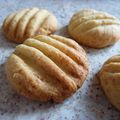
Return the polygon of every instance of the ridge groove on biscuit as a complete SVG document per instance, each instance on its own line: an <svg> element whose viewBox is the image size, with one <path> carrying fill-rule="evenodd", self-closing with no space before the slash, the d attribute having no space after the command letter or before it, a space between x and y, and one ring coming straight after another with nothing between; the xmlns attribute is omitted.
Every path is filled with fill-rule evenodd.
<svg viewBox="0 0 120 120"><path fill-rule="evenodd" d="M72 79L71 80L67 74L65 76L65 73L55 64L54 63L54 62L43 53L35 48L29 46L23 45L21 45L17 47L15 53L18 54L16 53L20 54L19 53L23 55L24 55L30 59L31 58L34 62L35 60L35 63L41 67L46 71L47 71L48 74L50 74L55 77L61 81L62 79L62 83L63 81L65 85L66 84L69 88L70 89L74 89L73 86L75 87L75 85ZM49 68L49 72L47 69L45 68ZM41 61L42 62L39 62L39 58ZM64 74L65 78L62 77ZM25 52L22 52L23 50ZM30 57L34 56L33 57L33 58ZM21 50L22 48L22 51ZM51 72L52 71L54 72ZM61 73L63 74L60 74ZM57 75L54 75L55 74Z"/></svg>
<svg viewBox="0 0 120 120"><path fill-rule="evenodd" d="M69 46L59 41L48 36L43 36L39 37L40 36L36 37L34 37L42 42L44 42L53 46L57 49L58 49L64 53L68 56L72 58L70 59L72 59L77 63L80 65L83 63L78 60L83 58L81 58L82 56L83 55L80 56L77 50L77 53L76 50L73 48L72 48Z"/></svg>
<svg viewBox="0 0 120 120"><path fill-rule="evenodd" d="M21 19L18 25L17 31L16 34L17 39L18 38L22 38L24 34L28 24L29 24L29 22L32 18L39 10L38 8L33 8L29 10Z"/></svg>
<svg viewBox="0 0 120 120"><path fill-rule="evenodd" d="M72 27L70 28L75 28L77 31L77 27L78 29L81 25L81 24L85 23L83 24L88 23L91 21L91 23L94 19L94 21L97 20L95 21L99 20L98 21L99 24L97 25L101 25L99 22L100 21L101 23L104 19L104 21L102 25L108 25L107 24L110 20L111 23L109 24L114 24L112 23L120 25L120 22L115 20L117 19L113 16L106 13L94 11L93 13L90 13L86 16L80 14L80 12L79 12L75 15L74 16L70 22L71 22L70 26Z"/></svg>
<svg viewBox="0 0 120 120"><path fill-rule="evenodd" d="M111 25L115 24L113 25L120 25L120 23L117 22L112 20L105 20L107 21L103 20L105 21L101 20L94 20L96 21L92 20L91 21L87 21L79 25L74 29L72 30L75 31L79 31L80 28L84 26L86 26L85 29L81 29L80 33L81 32L86 32L95 28L96 27L102 27ZM91 27L91 23L92 23L95 22L92 26Z"/></svg>
<svg viewBox="0 0 120 120"><path fill-rule="evenodd" d="M85 22L92 20L116 20L116 18L112 16L109 15L109 16L105 14L95 13L97 14L92 14L91 16L91 14L87 16L83 16L83 17L78 15L77 18L74 17L71 22L71 25L75 24L76 25L78 22L79 21L81 25L84 21ZM75 27L77 26L73 26Z"/></svg>
<svg viewBox="0 0 120 120"><path fill-rule="evenodd" d="M72 48L73 48L78 52L79 51L83 51L84 53L83 49L80 48L77 42L76 44L73 40L72 42L71 39L62 37L63 36L51 35L49 36L54 39L55 39L55 40L65 44L66 45Z"/></svg>
<svg viewBox="0 0 120 120"><path fill-rule="evenodd" d="M118 62L112 62L110 63L105 65L103 70L108 73L120 73L120 63Z"/></svg>
<svg viewBox="0 0 120 120"><path fill-rule="evenodd" d="M52 46L45 43L43 43L39 41L33 39L33 40L31 39L29 39L27 40L23 43L29 46L31 46L41 51L55 63L60 69L66 73L66 75L72 76L74 77L72 77L74 81L78 81L78 78L81 78L81 74L83 74L79 71L83 71L83 67L79 66L78 68L78 66L74 61L59 50L58 50Z"/></svg>
<svg viewBox="0 0 120 120"><path fill-rule="evenodd" d="M115 57L110 57L112 58L108 60L104 63L106 64L113 63L113 62L118 63L120 62L120 56L113 56Z"/></svg>
<svg viewBox="0 0 120 120"><path fill-rule="evenodd" d="M50 16L50 14L48 14L45 18L41 24L41 27L43 27L43 26L46 22L47 20Z"/></svg>
<svg viewBox="0 0 120 120"><path fill-rule="evenodd" d="M98 13L96 14L98 15L97 17L95 13L94 16L90 14L89 16L83 17L82 16L79 18L77 18L74 20L75 19L71 20L70 27L71 25L71 30L73 27L73 31L76 30L77 32L77 29L81 29L78 27L86 26L86 25L90 26L90 29L93 29L94 27L98 27L102 25L112 25L113 24L120 25L120 22L115 19L115 17L111 17L110 15L110 17L105 15L106 14L101 15ZM94 22L94 26L92 28L91 26L91 22ZM83 30L82 28L81 30Z"/></svg>
<svg viewBox="0 0 120 120"><path fill-rule="evenodd" d="M22 17L27 13L29 9L24 9L26 10L22 10L19 14L16 14L12 19L8 27L8 33L7 33L9 37L10 35L12 39L13 38L15 37L15 34L17 30L17 26L19 23Z"/></svg>
<svg viewBox="0 0 120 120"><path fill-rule="evenodd" d="M5 20L3 24L3 28L6 33L8 32L9 26L12 20L16 14L17 13L12 13L12 14L8 16Z"/></svg>
<svg viewBox="0 0 120 120"><path fill-rule="evenodd" d="M39 10L32 18L29 22L28 26L27 27L25 35L28 36L33 37L34 34L38 32L41 26L44 22L45 19L48 18L49 13L47 12L49 11L43 10Z"/></svg>
<svg viewBox="0 0 120 120"><path fill-rule="evenodd" d="M72 56L71 59L75 60L75 62L80 65L83 65L85 68L85 65L82 61L83 61L86 60L84 52L84 50L79 47L78 43L76 43L72 41L70 41L72 40L67 38L66 40L65 38L60 36L60 37L56 35L50 35L51 38L62 43L62 44L66 45L71 49L72 48L74 52L72 54L74 55L75 53L75 57L76 56L79 57L74 59ZM68 52L68 54L66 53L61 49L60 50L66 54L66 55L70 57L69 54ZM82 52L81 56L80 54L79 56L79 52ZM79 59L81 62L79 64ZM76 55L75 52L76 52L78 54ZM59 49L59 48L58 47L58 49ZM84 59L85 60L83 60L83 59Z"/></svg>

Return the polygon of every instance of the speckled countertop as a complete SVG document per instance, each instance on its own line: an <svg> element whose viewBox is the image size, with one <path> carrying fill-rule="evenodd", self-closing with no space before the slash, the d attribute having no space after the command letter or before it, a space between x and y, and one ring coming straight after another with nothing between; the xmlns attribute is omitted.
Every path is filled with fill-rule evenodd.
<svg viewBox="0 0 120 120"><path fill-rule="evenodd" d="M87 79L81 89L80 89L72 96L63 102L64 103L57 104L49 102L45 103L37 102L28 100L25 98L18 95L12 90L7 81L4 69L4 65L6 61L6 60L10 54L14 49L16 45L16 44L11 43L7 42L2 33L0 29L0 120L120 120L120 112L113 108L104 95L99 84L99 82L96 76L97 71L98 72L105 60L112 56L120 53L120 42L119 42L113 46L105 48L105 49L98 50L87 48L84 47L88 55L88 57L90 65L90 71ZM6 16L10 13L16 10L19 10L23 8L36 6L42 8L40 7L45 8L53 12L57 17L60 24L60 28L57 33L64 36L68 36L66 30L66 26L68 23L73 13L83 8L93 8L98 10L102 10L110 13L118 17L120 16L120 1L118 0L0 0L0 23L2 24L3 21Z"/></svg>

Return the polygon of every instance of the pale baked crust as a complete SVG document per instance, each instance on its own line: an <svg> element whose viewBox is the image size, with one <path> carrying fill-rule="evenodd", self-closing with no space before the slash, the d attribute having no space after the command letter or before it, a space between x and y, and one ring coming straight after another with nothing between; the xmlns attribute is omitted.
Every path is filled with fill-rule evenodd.
<svg viewBox="0 0 120 120"><path fill-rule="evenodd" d="M91 9L84 9L74 14L71 19L68 26L68 31L70 35L71 36L78 42L86 46L92 47L95 48L100 48L108 46L113 44L120 39L120 21L115 17L109 14L104 12L98 11Z"/></svg>
<svg viewBox="0 0 120 120"><path fill-rule="evenodd" d="M56 18L53 14L48 11L44 9L34 8L30 8L32 9L24 9L15 13L10 14L5 20L3 24L3 31L5 35L8 39L9 40L17 43L21 43L27 38L33 37L37 35L43 34L44 35L48 35L56 31L57 27L57 22Z"/></svg>
<svg viewBox="0 0 120 120"><path fill-rule="evenodd" d="M44 35L39 35L38 37L32 38L27 39L23 44L17 46L14 53L10 56L6 64L6 70L7 76L13 86L17 91L19 93L22 95L34 100L47 101L52 99L54 101L58 102L62 101L66 98L73 94L79 87L81 87L88 73L88 64L85 51L74 41L70 39L63 37L55 35L46 36Z"/></svg>
<svg viewBox="0 0 120 120"><path fill-rule="evenodd" d="M106 61L101 70L99 74L99 78L100 78L101 85L106 95L111 103L119 110L120 110L120 55L117 55L110 58L110 59Z"/></svg>

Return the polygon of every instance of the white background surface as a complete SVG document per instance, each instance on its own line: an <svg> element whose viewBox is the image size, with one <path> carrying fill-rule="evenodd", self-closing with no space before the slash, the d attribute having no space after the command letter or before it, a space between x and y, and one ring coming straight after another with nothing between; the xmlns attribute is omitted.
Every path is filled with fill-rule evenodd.
<svg viewBox="0 0 120 120"><path fill-rule="evenodd" d="M72 96L63 102L64 103L57 104L49 102L45 103L36 102L28 100L25 98L18 95L12 90L7 81L4 69L4 65L7 59L7 58L14 49L16 45L17 44L10 43L6 40L2 34L1 30L0 33L0 120L120 120L120 113L115 109L111 105L106 98L103 93L99 84L99 82L96 76L96 74L100 69L105 60L112 56L120 53L120 42L119 42L113 46L98 50L84 47L88 55L88 57L90 65L90 71L87 79L81 89L80 89ZM68 36L66 30L66 26L74 12L78 11L83 8L91 8L99 10L102 10L112 14L119 18L120 14L120 1L118 0L0 0L0 20L1 24L6 16L14 11L22 9L22 8L33 7L45 8L53 12L57 17L60 24L60 30L56 33L64 36Z"/></svg>

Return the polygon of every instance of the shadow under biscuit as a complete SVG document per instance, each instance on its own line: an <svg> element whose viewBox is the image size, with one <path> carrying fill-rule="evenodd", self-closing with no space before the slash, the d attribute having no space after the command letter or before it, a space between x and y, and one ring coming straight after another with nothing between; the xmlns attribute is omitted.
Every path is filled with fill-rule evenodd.
<svg viewBox="0 0 120 120"><path fill-rule="evenodd" d="M17 114L21 113L24 114L37 112L42 109L42 110L44 113L46 109L48 110L52 107L54 107L55 103L51 102L53 101L48 102L44 102L44 103L37 101L33 101L19 95L13 90L11 86L7 80L5 72L5 63L1 64L0 65L0 114L3 115L9 114L13 113L17 115Z"/></svg>
<svg viewBox="0 0 120 120"><path fill-rule="evenodd" d="M106 118L110 119L113 118L113 119L117 117L115 116L119 116L119 111L114 108L108 100L104 94L104 93L101 87L98 75L98 73L94 75L92 79L92 76L89 82L87 93L88 100L87 98L86 100L86 104L88 104L86 110L87 112L88 110L91 114L92 117L93 115L93 119L97 118L97 120L100 120ZM111 113L113 114L108 114Z"/></svg>
<svg viewBox="0 0 120 120"><path fill-rule="evenodd" d="M67 30L67 26L68 25L64 26L58 29L55 33L56 34L61 36L70 38L70 37Z"/></svg>
<svg viewBox="0 0 120 120"><path fill-rule="evenodd" d="M13 43L8 40L7 39L4 35L2 30L2 26L0 26L0 51L3 47L4 50L10 49L9 48L13 49L11 48L16 48L14 47L18 45L14 43Z"/></svg>

